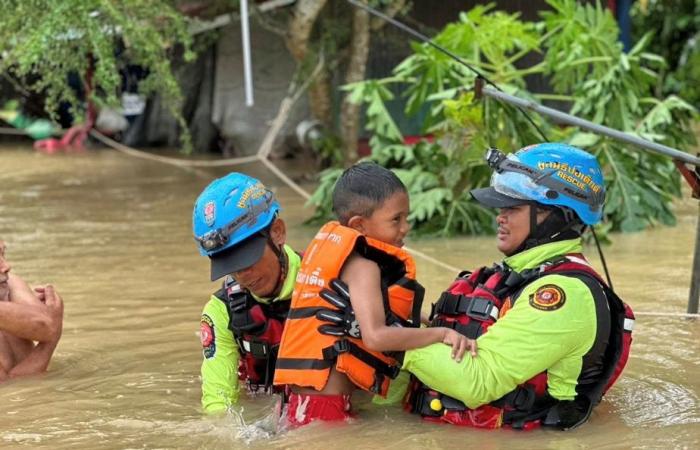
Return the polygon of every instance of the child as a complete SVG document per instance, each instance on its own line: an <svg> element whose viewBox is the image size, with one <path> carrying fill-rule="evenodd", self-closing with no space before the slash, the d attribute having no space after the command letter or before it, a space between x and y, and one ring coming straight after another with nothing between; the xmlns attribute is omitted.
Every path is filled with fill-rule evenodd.
<svg viewBox="0 0 700 450"><path fill-rule="evenodd" d="M333 209L340 222L330 222L321 228L305 252L292 299L292 303L282 338L274 383L291 385L287 417L292 425L304 425L313 420L342 420L351 416L350 395L356 387L382 396L386 395L390 380L398 374L400 356L382 352L407 350L441 342L452 346L452 356L459 362L468 346L475 355L474 342L449 328L420 328L420 310L424 289L416 282L414 260L401 248L408 230L409 198L405 187L391 171L373 163L360 163L346 170L337 182L333 195ZM356 320L337 303L328 302L328 289L332 284L342 289L342 281L347 285ZM328 318L340 318L348 325L344 330Z"/></svg>

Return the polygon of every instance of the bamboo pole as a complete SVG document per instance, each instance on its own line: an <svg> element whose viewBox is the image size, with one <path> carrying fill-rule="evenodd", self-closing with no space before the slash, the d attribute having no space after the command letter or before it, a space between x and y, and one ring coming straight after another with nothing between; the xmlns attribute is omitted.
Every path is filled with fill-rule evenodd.
<svg viewBox="0 0 700 450"><path fill-rule="evenodd" d="M697 226L696 233L696 240L691 279L691 283L689 293L687 312L697 314L699 309L700 289L700 205L699 205Z"/></svg>
<svg viewBox="0 0 700 450"><path fill-rule="evenodd" d="M670 147L643 139L637 136L594 123L552 108L546 107L534 102L516 97L497 90L485 85L480 91L486 96L523 108L529 109L560 123L564 123L572 125L631 144L685 163L700 167L700 158Z"/></svg>

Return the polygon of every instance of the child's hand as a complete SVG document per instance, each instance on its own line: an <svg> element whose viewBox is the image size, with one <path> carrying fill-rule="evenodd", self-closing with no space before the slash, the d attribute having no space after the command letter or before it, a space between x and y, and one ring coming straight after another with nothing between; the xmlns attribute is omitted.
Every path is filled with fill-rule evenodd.
<svg viewBox="0 0 700 450"><path fill-rule="evenodd" d="M422 312L421 311L420 318L421 324L426 326L430 326L431 320L430 320L428 315Z"/></svg>
<svg viewBox="0 0 700 450"><path fill-rule="evenodd" d="M469 349L472 357L475 357L477 353L477 345L475 340L470 339L456 331L449 328L444 328L445 331L442 342L445 344L452 346L452 358L459 362L461 361L466 350Z"/></svg>

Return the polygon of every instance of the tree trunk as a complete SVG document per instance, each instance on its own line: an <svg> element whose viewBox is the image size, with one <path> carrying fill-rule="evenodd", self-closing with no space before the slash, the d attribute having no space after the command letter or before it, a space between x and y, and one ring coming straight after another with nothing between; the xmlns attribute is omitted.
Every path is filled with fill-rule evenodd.
<svg viewBox="0 0 700 450"><path fill-rule="evenodd" d="M310 35L313 29L313 26L318 16L328 0L300 0L296 2L294 12L288 28L287 46L295 60L300 63L305 59L308 51L308 44Z"/></svg>
<svg viewBox="0 0 700 450"><path fill-rule="evenodd" d="M353 17L353 32L350 53L345 80L346 84L357 82L364 79L369 51L370 39L370 20L369 15L364 9L356 8ZM349 101L349 94L345 94L343 101L340 116L340 132L343 143L345 165L353 164L358 158L357 147L357 141L359 134L359 120L360 106Z"/></svg>
<svg viewBox="0 0 700 450"><path fill-rule="evenodd" d="M303 64L308 55L309 49L309 39L316 21L327 0L300 0L296 2L294 13L289 25L286 45L298 64ZM312 116L321 122L328 129L332 129L332 110L329 75L324 69L309 89L309 100Z"/></svg>

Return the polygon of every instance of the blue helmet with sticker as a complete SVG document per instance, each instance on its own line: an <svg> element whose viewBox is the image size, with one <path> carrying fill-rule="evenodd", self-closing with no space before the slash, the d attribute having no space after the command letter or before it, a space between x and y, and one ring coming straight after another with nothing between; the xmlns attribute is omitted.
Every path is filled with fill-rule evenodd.
<svg viewBox="0 0 700 450"><path fill-rule="evenodd" d="M484 205L499 208L510 207L529 202L533 202L572 210L585 225L594 225L602 219L605 196L604 180L601 168L594 156L578 148L563 143L545 143L529 146L507 156L495 149L488 150L486 157L488 163L494 170L489 188L477 189L471 191L474 198Z"/></svg>
<svg viewBox="0 0 700 450"><path fill-rule="evenodd" d="M265 244L269 238L266 233L281 207L273 195L259 180L243 174L234 172L222 178L216 179L204 189L195 202L193 213L193 233L201 255L210 257L212 261L212 280L252 265L261 257Z"/></svg>

